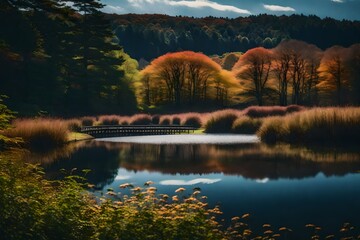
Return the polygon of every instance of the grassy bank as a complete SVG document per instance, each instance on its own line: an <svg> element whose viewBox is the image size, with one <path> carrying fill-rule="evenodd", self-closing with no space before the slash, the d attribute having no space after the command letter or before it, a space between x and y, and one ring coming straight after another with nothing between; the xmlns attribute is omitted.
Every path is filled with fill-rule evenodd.
<svg viewBox="0 0 360 240"><path fill-rule="evenodd" d="M153 115L139 114L131 116L124 116L112 115L63 120L59 119L25 119L15 121L12 129L4 131L4 135L8 137L18 137L24 140L25 145L33 149L43 149L60 146L69 141L88 139L92 137L80 133L81 127L92 125L111 125L115 124L126 125L146 125L150 124L171 125L188 125L205 130L200 132L212 133L257 134L263 142L271 143L280 142L307 144L318 142L340 144L349 142L354 143L360 141L358 137L360 130L360 108L351 107L339 108L323 108L305 109L302 107L293 105L286 107L250 107L241 111L239 110L225 110L208 113L188 113L169 115Z"/></svg>
<svg viewBox="0 0 360 240"><path fill-rule="evenodd" d="M356 143L360 143L360 108L350 107L345 108L316 108L282 117L273 117L265 119L258 132L258 135L262 141L269 143L282 142L301 144L311 144L315 143L319 144L330 143L339 144Z"/></svg>

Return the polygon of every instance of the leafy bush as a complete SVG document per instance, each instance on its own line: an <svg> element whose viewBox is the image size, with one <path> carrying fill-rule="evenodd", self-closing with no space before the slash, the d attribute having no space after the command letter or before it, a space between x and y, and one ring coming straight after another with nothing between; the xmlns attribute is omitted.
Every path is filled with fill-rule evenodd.
<svg viewBox="0 0 360 240"><path fill-rule="evenodd" d="M91 117L83 117L81 120L81 125L84 126L93 126L94 122L94 119Z"/></svg>
<svg viewBox="0 0 360 240"><path fill-rule="evenodd" d="M248 117L241 117L236 120L235 121L232 126L232 131L233 133L246 134L253 134L257 132L260 127L262 123L262 120Z"/></svg>
<svg viewBox="0 0 360 240"><path fill-rule="evenodd" d="M199 191L195 191L190 196L183 199L182 189L178 189L177 194L171 197L164 195L156 195L156 188L149 186L145 188L133 187L126 183L120 188L132 188L133 195L126 197L109 190L107 198L102 197L98 199L85 190L83 178L70 175L61 181L51 182L43 179L42 172L37 166L31 165L18 161L0 157L0 201L1 205L0 212L0 229L1 237L8 240L19 239L161 239L224 239L225 233L221 230L215 217L221 213L219 208L209 209Z"/></svg>

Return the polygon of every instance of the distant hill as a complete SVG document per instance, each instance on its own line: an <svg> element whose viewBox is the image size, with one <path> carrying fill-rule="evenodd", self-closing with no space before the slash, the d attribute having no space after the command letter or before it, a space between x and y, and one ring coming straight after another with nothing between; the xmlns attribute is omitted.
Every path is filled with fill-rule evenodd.
<svg viewBox="0 0 360 240"><path fill-rule="evenodd" d="M267 48L271 48L275 46L284 39L295 39L314 44L323 49L327 48L334 45L340 45L346 47L360 42L360 21L338 20L327 18L322 19L316 16L293 15L287 16L262 15L245 17L241 17L234 19L209 17L203 18L184 17L180 16L175 17L164 15L145 14L141 15L137 14L118 15L112 14L107 16L112 20L113 25L113 29L125 51L133 58L150 60L166 53L182 50L191 50L209 55L215 54L220 55L226 52L243 52L249 49L259 46L263 46Z"/></svg>

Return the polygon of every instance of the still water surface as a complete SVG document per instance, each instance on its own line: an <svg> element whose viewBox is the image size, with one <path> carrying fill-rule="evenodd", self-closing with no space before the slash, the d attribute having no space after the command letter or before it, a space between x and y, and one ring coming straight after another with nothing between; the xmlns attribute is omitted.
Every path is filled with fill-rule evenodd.
<svg viewBox="0 0 360 240"><path fill-rule="evenodd" d="M246 213L250 213L249 223L256 229L261 229L261 224L270 223L275 227L287 226L303 235L297 235L297 239L306 236L305 224L312 223L322 226L332 233L337 232L345 221L360 227L360 152L357 147L344 149L331 148L311 149L286 145L268 146L260 143L254 135L169 135L165 136L129 137L101 139L77 143L51 153L30 155L29 159L40 159L49 178L60 178L60 169L79 169L92 169L87 177L91 183L95 184L98 192L110 188L120 191L119 185L125 183L141 186L148 180L152 180L159 193L175 195L174 191L181 186L187 189L184 195L190 194L195 187L200 187L203 194L207 196L210 205L220 204L225 219Z"/></svg>

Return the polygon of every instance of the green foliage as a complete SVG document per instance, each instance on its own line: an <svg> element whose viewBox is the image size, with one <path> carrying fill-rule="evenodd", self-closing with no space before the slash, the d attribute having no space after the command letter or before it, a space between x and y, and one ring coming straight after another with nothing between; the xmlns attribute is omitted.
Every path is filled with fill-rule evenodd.
<svg viewBox="0 0 360 240"><path fill-rule="evenodd" d="M77 115L119 113L132 113L136 108L136 101L130 76L136 73L136 62L123 52L114 39L109 20L105 19L105 15L100 10L104 5L97 0L80 1L74 0L72 5L65 5L53 0L45 0L43 1L6 1L1 3L0 14L0 26L2 30L0 34L0 58L2 65L0 89L12 99L11 107L19 112L23 116L32 116L41 111L45 111L52 115Z"/></svg>
<svg viewBox="0 0 360 240"><path fill-rule="evenodd" d="M148 14L144 15L136 14L128 14L124 15L111 15L114 30L119 39L120 43L131 56L137 59L144 58L149 61L168 52L173 52L183 49L201 52L207 55L220 55L224 53L238 51L245 52L250 49L256 47L261 47L272 48L284 40L289 39L296 39L308 42L324 49L336 44L346 46L359 42L360 26L359 21L341 21L329 18L322 19L316 16L293 15L289 16L278 16L263 14L257 16L239 17L235 19L219 18L213 17L197 18L185 17L181 16L175 17L164 15L158 15ZM330 38L329 33L333 33Z"/></svg>
<svg viewBox="0 0 360 240"><path fill-rule="evenodd" d="M0 160L0 212L0 231L2 238L9 240L18 239L134 239L223 239L223 234L215 220L210 219L211 216L216 216L220 213L218 209L207 209L207 205L197 191L190 196L183 200L179 200L183 194L179 192L179 197L175 196L171 199L166 195L156 195L155 187L138 188L132 188L133 194L128 197L119 195L112 191L107 192L108 198L97 199L85 190L84 179L73 175L67 176L64 180L52 182L44 179L42 170L38 166L26 164L15 159L8 159L1 155ZM125 185L120 188L131 187L130 185Z"/></svg>
<svg viewBox="0 0 360 240"><path fill-rule="evenodd" d="M3 135L4 131L11 127L11 122L15 117L15 112L11 111L3 102L3 98L6 98L6 96L0 96L0 150L6 148L10 146L17 145L20 140L18 139L13 139Z"/></svg>
<svg viewBox="0 0 360 240"><path fill-rule="evenodd" d="M0 96L0 131L9 128L11 125L11 119L12 121L15 117L15 112L11 111L3 102L3 98L7 97L5 96Z"/></svg>

